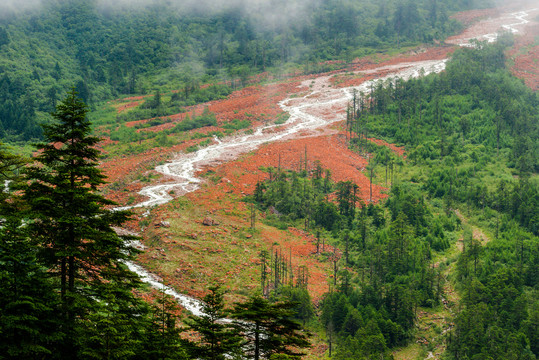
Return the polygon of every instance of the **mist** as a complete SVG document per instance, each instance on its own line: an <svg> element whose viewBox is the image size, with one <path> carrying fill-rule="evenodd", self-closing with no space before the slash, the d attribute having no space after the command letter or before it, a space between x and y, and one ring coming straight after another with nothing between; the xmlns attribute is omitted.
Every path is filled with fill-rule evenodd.
<svg viewBox="0 0 539 360"><path fill-rule="evenodd" d="M143 8L158 4L167 4L180 15L186 16L191 14L210 15L224 11L233 10L257 19L258 25L265 26L280 26L305 20L305 16L320 4L323 0L118 0L114 1L108 0L97 0L99 8L106 11L111 10L115 10L128 8L132 9Z"/></svg>
<svg viewBox="0 0 539 360"><path fill-rule="evenodd" d="M42 5L42 0L2 0L0 3L0 17L10 13L14 13L20 11L29 10L34 8L38 8Z"/></svg>
<svg viewBox="0 0 539 360"><path fill-rule="evenodd" d="M191 16L210 16L229 11L246 16L259 31L271 30L280 30L288 28L292 25L307 22L310 15L324 0L0 0L0 19L7 19L24 14L35 14L46 10L49 6L56 7L60 4L64 3L81 1L95 5L97 11L107 13L122 12L126 10L131 11L146 10L157 4L162 9L170 10L169 14L180 18Z"/></svg>

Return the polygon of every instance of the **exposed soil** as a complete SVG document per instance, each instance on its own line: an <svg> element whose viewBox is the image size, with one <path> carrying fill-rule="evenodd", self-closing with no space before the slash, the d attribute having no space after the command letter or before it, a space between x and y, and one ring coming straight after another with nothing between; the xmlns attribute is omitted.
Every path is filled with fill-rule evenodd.
<svg viewBox="0 0 539 360"><path fill-rule="evenodd" d="M224 187L237 194L253 194L257 181L268 179L268 174L260 168L265 167L279 167L279 157L281 169L289 169L297 171L301 168L305 168L305 151L307 155L308 170L314 169L314 162L318 160L324 169L331 169L332 178L334 182L350 180L359 185L359 196L365 201L369 200L369 180L362 172L368 164L368 160L348 149L345 139L345 133L336 133L331 135L323 135L280 142L265 145L253 153L242 157L237 161L231 162L208 169L216 172L232 182L222 181L209 191L222 192ZM373 200L376 201L387 196L381 192L386 189L377 185L373 185Z"/></svg>
<svg viewBox="0 0 539 360"><path fill-rule="evenodd" d="M257 221L254 231L249 231L250 223L249 214L245 205L235 193L213 191L205 191L209 188L189 194L179 203L173 202L152 211L151 218L155 219L146 227L146 249L138 261L153 272L158 273L164 284L187 292L192 296L202 298L210 285L221 284L228 293L227 300L232 301L242 300L248 291L260 287L260 267L259 254L264 248L272 253L277 251L291 261L295 275L299 266L307 266L310 275L308 288L316 304L328 289L328 283L331 279L331 267L326 255L316 253L316 241L313 236L299 229L280 230ZM206 218L212 218L214 226L205 226L202 221ZM337 250L326 244L324 251L331 254ZM161 219L165 219L171 227L161 227ZM263 214L257 214L258 220L262 220ZM271 271L267 275L271 279Z"/></svg>
<svg viewBox="0 0 539 360"><path fill-rule="evenodd" d="M527 86L535 91L539 90L539 23L536 20L527 27L527 31L525 35L516 38L515 44L508 54L509 57L513 60L514 64L512 71L515 76L523 79Z"/></svg>
<svg viewBox="0 0 539 360"><path fill-rule="evenodd" d="M317 302L328 289L328 284L331 280L332 263L328 261L326 256L316 255L316 239L310 234L298 229L289 228L286 232L257 223L258 233L253 236L241 255L250 254L243 261L236 263L237 258L231 259L229 250L216 251L211 253L212 263L220 267L220 271L216 271L215 267L207 263L207 253L197 251L201 241L207 241L208 237L218 237L210 247L217 249L228 249L230 245L241 243L243 237L233 234L240 233L249 227L249 211L244 203L234 199L240 199L247 194L251 194L257 181L266 179L269 175L259 168L270 166L278 167L280 153L282 168L299 170L300 157L304 156L307 145L308 168L312 168L315 160L320 160L323 167L332 169L332 177L334 181L351 180L360 185L359 195L366 202L369 198L369 180L361 171L367 164L367 160L350 151L344 144L344 134L335 134L269 144L252 153L243 156L239 160L207 168L203 172L213 177L215 183L206 184L200 189L186 196L200 214L194 224L188 221L182 225L183 231L179 236L172 236L162 233L159 237L163 239L170 238L172 242L181 240L183 245L181 254L173 249L166 249L167 258L178 257L183 259L172 273L164 268L158 271L161 276L167 279L167 284L177 285L181 289L191 289L188 294L200 297L210 284L216 282L228 284L230 291L238 292L243 288L255 288L259 283L258 252L263 249L280 249L286 257L292 256L292 262L295 272L300 265L308 266L310 278L308 287L313 298ZM217 218L222 226L210 229L200 225L204 213L213 218ZM157 215L154 210L153 216L162 219L186 217L180 213L167 212ZM141 259L144 264L163 257L148 250ZM387 196L381 192L385 189L375 184L372 189L374 201ZM202 264L195 267L196 273L186 270L184 262L193 264L193 259ZM232 223L236 230L228 233L222 227ZM336 251L326 243L324 250L330 253ZM187 280L190 286L180 285ZM196 275L196 283L189 281ZM212 270L201 270L208 265ZM185 276L177 277L178 272ZM300 159L303 167L304 159ZM196 243L187 246L186 243Z"/></svg>
<svg viewBox="0 0 539 360"><path fill-rule="evenodd" d="M132 101L132 102L121 104L119 104L115 106L117 110L118 113L121 113L125 111L133 108L139 105L140 105L140 101Z"/></svg>
<svg viewBox="0 0 539 360"><path fill-rule="evenodd" d="M234 120L250 120L253 126L258 126L276 118L282 111L278 104L283 100L291 93L298 91L297 87L301 78L291 81L271 84L263 86L257 85L251 86L234 92L227 98L193 106L187 107L185 112L162 117L170 121L168 123L140 130L138 131L160 131L169 129L173 127L179 122L183 121L187 116L191 117L202 114L206 106L212 112L216 114L218 126L220 126ZM128 122L124 125L131 127L151 121L153 119L147 119ZM200 132L203 129L196 129Z"/></svg>
<svg viewBox="0 0 539 360"><path fill-rule="evenodd" d="M515 44L508 53L508 57L512 60L514 64L511 70L515 76L523 79L526 85L534 91L539 90L539 7L536 1L521 1L512 2L503 8L493 9L477 10L460 13L454 16L458 20L470 25L462 34L449 38L446 42L450 44L469 44L469 39L476 38L483 40L492 41L496 38L496 34L502 32L511 32L515 34Z"/></svg>

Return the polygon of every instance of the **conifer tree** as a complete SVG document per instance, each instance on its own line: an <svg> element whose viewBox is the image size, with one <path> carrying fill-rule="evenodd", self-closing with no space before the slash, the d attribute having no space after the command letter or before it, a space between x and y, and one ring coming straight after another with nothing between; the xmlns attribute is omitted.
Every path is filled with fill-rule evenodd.
<svg viewBox="0 0 539 360"><path fill-rule="evenodd" d="M56 313L57 301L53 293L53 288L48 278L45 270L36 260L36 254L29 240L27 229L21 226L21 219L11 216L5 220L0 230L0 294L0 355L1 359L27 359L44 358L52 352L51 345L61 336L56 319Z"/></svg>
<svg viewBox="0 0 539 360"><path fill-rule="evenodd" d="M152 305L152 315L145 330L143 343L144 349L138 354L139 358L147 360L179 360L188 359L186 351L187 349L181 346L182 341L179 335L181 330L176 323L176 316L173 314L178 311L178 305L174 298L168 295L162 290L155 304Z"/></svg>
<svg viewBox="0 0 539 360"><path fill-rule="evenodd" d="M192 330L198 333L200 337L200 341L196 343L193 342L188 345L189 351L192 358L214 360L223 360L230 356L239 353L242 340L237 331L230 322L223 322L229 312L224 309L224 300L222 291L218 287L214 286L209 288L210 292L203 298L204 304L202 310L204 315L198 316L191 316L187 322L189 330Z"/></svg>
<svg viewBox="0 0 539 360"><path fill-rule="evenodd" d="M76 336L76 325L88 317L96 303L103 301L101 289L103 284L110 283L125 291L122 296L132 297L130 290L137 279L121 262L127 259L136 251L127 245L124 238L116 234L112 227L122 225L128 218L128 212L109 210L114 203L106 199L99 192L99 186L104 185L104 176L98 166L99 150L95 147L100 139L91 135L91 127L86 115L87 107L78 97L73 89L52 115L56 122L43 126L45 142L36 145L39 151L32 165L25 170L25 182L22 188L27 206L28 229L38 251L38 257L48 268L60 297L61 309L59 317L62 323L60 329L65 335L57 355L62 358L76 358L79 351Z"/></svg>
<svg viewBox="0 0 539 360"><path fill-rule="evenodd" d="M309 346L307 339L306 333L302 332L301 326L292 318L294 314L293 308L295 304L288 301L273 303L259 296L251 297L246 303L236 304L232 317L240 320L237 324L245 335L248 341L244 348L255 360L264 359L268 359L276 355L286 355L296 357L304 355L298 350Z"/></svg>
<svg viewBox="0 0 539 360"><path fill-rule="evenodd" d="M139 321L140 315L145 313L146 308L140 299L129 296L125 296L125 292L121 285L112 282L100 286L99 297L102 301L93 304L85 320L77 327L78 337L81 344L78 357L82 359L125 359L134 358L139 352L141 339L137 333L143 323Z"/></svg>
<svg viewBox="0 0 539 360"><path fill-rule="evenodd" d="M57 326L54 312L56 304L51 285L47 278L46 270L37 263L35 250L29 240L28 231L22 220L20 198L10 191L17 179L16 172L24 163L23 159L8 152L0 142L0 183L3 187L0 191L0 343L0 359L27 359L42 358L51 353L49 345L55 341L58 334L54 331Z"/></svg>

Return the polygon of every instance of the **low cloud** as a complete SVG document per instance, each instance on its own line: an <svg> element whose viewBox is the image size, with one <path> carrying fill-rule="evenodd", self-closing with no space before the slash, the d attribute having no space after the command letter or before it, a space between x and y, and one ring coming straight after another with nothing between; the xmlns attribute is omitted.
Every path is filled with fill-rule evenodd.
<svg viewBox="0 0 539 360"><path fill-rule="evenodd" d="M322 0L117 0L113 1L109 0L98 0L99 7L103 9L139 8L157 4L166 4L170 6L181 14L197 13L200 14L210 14L222 11L231 10L236 10L253 17L260 21L259 25L270 26L278 26L301 20L305 18L305 14L322 2Z"/></svg>
<svg viewBox="0 0 539 360"><path fill-rule="evenodd" d="M41 6L42 2L41 0L0 0L0 15L4 15L10 12L15 12L23 10L28 10L33 8L37 8Z"/></svg>
<svg viewBox="0 0 539 360"><path fill-rule="evenodd" d="M116 11L114 10L144 8L159 4L168 6L180 16L187 16L192 13L201 14L210 14L228 10L236 10L248 16L258 25L262 27L279 27L286 24L304 21L308 12L320 4L324 0L86 0L95 2L99 10L106 11ZM40 10L42 6L71 0L0 0L0 19L22 11Z"/></svg>

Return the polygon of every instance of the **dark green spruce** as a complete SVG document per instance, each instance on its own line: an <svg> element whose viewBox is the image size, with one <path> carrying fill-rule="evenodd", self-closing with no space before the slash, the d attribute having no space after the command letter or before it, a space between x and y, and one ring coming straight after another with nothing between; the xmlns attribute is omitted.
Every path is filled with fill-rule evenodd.
<svg viewBox="0 0 539 360"><path fill-rule="evenodd" d="M192 358L212 360L223 360L228 357L235 358L241 353L242 338L237 330L227 318L231 312L225 310L223 294L219 287L210 287L209 292L203 299L204 303L202 307L203 315L199 317L197 316L191 316L187 322L187 330L196 332L201 339L197 341L188 343L187 347Z"/></svg>
<svg viewBox="0 0 539 360"><path fill-rule="evenodd" d="M58 325L58 341L55 345L53 355L66 359L81 358L88 340L86 330L93 330L93 326L87 327L87 322L102 322L103 316L115 319L113 326L124 326L122 318L128 322L133 321L130 317L138 301L130 292L138 281L135 275L128 271L121 261L130 259L135 250L126 245L125 238L117 235L112 226L120 226L130 217L127 212L110 210L113 203L100 195L99 188L104 182L104 176L98 168L99 151L94 147L100 140L92 135L86 106L72 89L52 115L56 121L44 127L45 142L37 145L38 154L24 172L25 182L20 186L25 204L26 229L37 251L36 257L47 268L54 289L59 294ZM102 333L107 358L117 351L125 351L128 344L118 339L108 338ZM125 331L117 327L116 332Z"/></svg>
<svg viewBox="0 0 539 360"><path fill-rule="evenodd" d="M250 298L247 302L236 304L232 317L239 319L236 323L247 340L243 350L254 360L265 359L269 359L273 355L302 356L301 349L309 346L307 339L307 333L302 330L300 324L293 320L294 313L293 308L295 304L288 301L284 301L273 303L266 299L260 296L255 296Z"/></svg>

